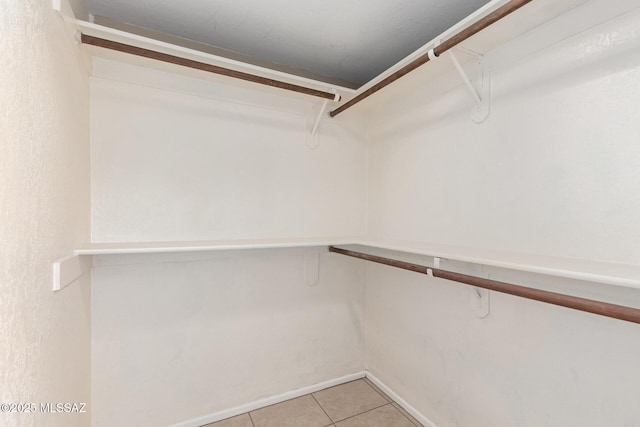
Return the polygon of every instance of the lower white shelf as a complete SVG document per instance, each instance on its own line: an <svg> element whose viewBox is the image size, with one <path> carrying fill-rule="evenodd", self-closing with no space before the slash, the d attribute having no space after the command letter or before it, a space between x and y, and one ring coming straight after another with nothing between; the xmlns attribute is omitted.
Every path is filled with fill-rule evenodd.
<svg viewBox="0 0 640 427"><path fill-rule="evenodd" d="M535 273L559 277L640 289L640 265L633 265L601 261L516 253L503 251L455 247L447 245L421 242L393 241L370 239L359 237L321 237L315 238L227 240L217 241L159 242L95 243L76 249L74 255L106 255L131 254L169 253L226 250L267 249L327 246L331 245L340 246L358 245L381 251L389 250L459 261L482 265Z"/></svg>
<svg viewBox="0 0 640 427"><path fill-rule="evenodd" d="M480 265L496 267L586 281L640 289L640 265L636 265L602 261L520 253L487 249L465 248L433 243L397 241L367 240L362 240L352 244L370 247L375 249L396 251L471 263Z"/></svg>

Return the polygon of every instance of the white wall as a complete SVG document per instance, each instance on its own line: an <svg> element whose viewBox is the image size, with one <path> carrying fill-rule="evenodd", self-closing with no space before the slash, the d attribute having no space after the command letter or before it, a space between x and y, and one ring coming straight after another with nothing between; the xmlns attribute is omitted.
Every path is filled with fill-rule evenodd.
<svg viewBox="0 0 640 427"><path fill-rule="evenodd" d="M38 0L0 2L0 54L3 64L0 68L0 351L0 401L5 402L85 402L90 410L90 298L88 277L55 294L52 291L52 261L70 255L73 248L89 239L89 145L88 78L73 38L66 32L63 21L51 8L50 2ZM11 414L1 413L0 424L4 426L89 426L89 414Z"/></svg>
<svg viewBox="0 0 640 427"><path fill-rule="evenodd" d="M315 237L362 235L365 229L366 191L366 139L354 123L324 120L319 129L318 145L314 150L308 134L321 102L200 75L180 75L157 69L96 58L91 79L92 237L95 242ZM94 426L170 425L360 371L364 369L364 269L338 256L321 255L321 281L315 288L304 285L304 249L149 256L98 257L93 275L92 311Z"/></svg>
<svg viewBox="0 0 640 427"><path fill-rule="evenodd" d="M391 86L372 121L369 180L369 235L387 239L435 242L462 247L485 248L636 264L640 263L640 159L640 110L637 105L640 98L640 12L632 12L546 48L541 44L553 37L552 31L578 25L585 10L579 7L568 21L563 18L497 50L486 58L493 67L493 92L490 118L483 124L474 124L469 116L470 99L460 85L450 91L442 90L457 78L454 74L430 83L426 69ZM367 368L439 426L561 426L640 425L640 413L634 397L640 374L636 366L640 351L640 328L631 324L492 293L490 317L479 320L472 309L473 291L465 286L374 265L367 265ZM592 1L590 19L598 19L597 9L611 3ZM527 282L532 276L512 273L509 280ZM626 290L629 301L638 302L638 291Z"/></svg>
<svg viewBox="0 0 640 427"><path fill-rule="evenodd" d="M494 248L524 252L631 263L640 263L640 228L633 225L640 212L640 146L636 143L640 125L640 111L636 107L638 92L637 30L633 26L637 18L628 17L607 28L598 29L493 72L492 114L485 123L478 125L472 122L465 106L470 100L462 90L447 93L428 103L430 86L420 88L414 98L398 100L409 106L391 105L379 111L385 116L373 120L378 126L372 131L369 232L374 237L440 242L465 247Z"/></svg>
<svg viewBox="0 0 640 427"><path fill-rule="evenodd" d="M129 66L106 60L96 60L91 82L92 182L92 240L98 242L130 241L203 240L254 238L341 236L363 234L366 203L366 156L365 137L354 132L357 127L325 120L320 126L319 146L312 150L306 144L314 112L321 102L230 85L228 79L220 82L174 76L161 71Z"/></svg>
<svg viewBox="0 0 640 427"><path fill-rule="evenodd" d="M208 415L261 399L362 371L364 367L364 268L343 257L326 253L321 254L319 284L307 286L304 279L304 251L318 253L319 249L304 249L243 251L137 256L105 256L97 258L93 276L92 309L94 427L113 426L169 425Z"/></svg>

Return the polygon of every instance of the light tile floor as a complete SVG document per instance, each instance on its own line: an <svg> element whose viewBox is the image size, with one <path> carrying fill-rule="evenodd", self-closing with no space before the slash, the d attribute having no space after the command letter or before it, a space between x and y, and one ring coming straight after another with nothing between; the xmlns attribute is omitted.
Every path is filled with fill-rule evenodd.
<svg viewBox="0 0 640 427"><path fill-rule="evenodd" d="M313 393L253 411L201 427L326 427L330 426L339 427L422 427L422 425L367 379L360 379Z"/></svg>

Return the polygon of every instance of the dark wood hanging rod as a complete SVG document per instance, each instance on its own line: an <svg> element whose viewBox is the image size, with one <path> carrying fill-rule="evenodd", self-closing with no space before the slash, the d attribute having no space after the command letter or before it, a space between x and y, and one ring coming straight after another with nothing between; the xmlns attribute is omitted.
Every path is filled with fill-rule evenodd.
<svg viewBox="0 0 640 427"><path fill-rule="evenodd" d="M129 54L161 61L225 76L264 85L331 100L340 101L340 95L297 85L247 73L197 61L176 56L152 50L113 41L85 34L81 34L81 42L87 44L117 51Z"/></svg>
<svg viewBox="0 0 640 427"><path fill-rule="evenodd" d="M484 278L453 272L412 263L364 253L330 246L328 251L340 254L390 266L424 274L430 274L434 277L453 281L477 287L508 294L524 298L577 310L608 317L640 324L640 309L629 307L562 294Z"/></svg>
<svg viewBox="0 0 640 427"><path fill-rule="evenodd" d="M440 55L506 16L517 10L533 0L512 0L463 30L449 38L443 41L437 46L433 48L433 53L436 57ZM363 100L421 66L431 60L428 53L419 57L366 90L330 112L329 114L332 118L337 115Z"/></svg>

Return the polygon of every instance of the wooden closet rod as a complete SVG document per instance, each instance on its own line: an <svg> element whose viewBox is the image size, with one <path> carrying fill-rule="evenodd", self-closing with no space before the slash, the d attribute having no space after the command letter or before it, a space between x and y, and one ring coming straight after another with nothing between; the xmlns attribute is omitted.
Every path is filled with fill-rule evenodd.
<svg viewBox="0 0 640 427"><path fill-rule="evenodd" d="M339 101L341 96L337 94L309 88L260 76L255 75L218 66L172 55L148 49L117 42L85 34L81 34L81 42L87 44L165 62L234 78L264 85L331 100Z"/></svg>
<svg viewBox="0 0 640 427"><path fill-rule="evenodd" d="M443 41L432 49L435 56L438 56L462 42L506 16L517 10L533 0L512 0L463 30L449 38ZM333 117L337 115L363 100L431 60L428 53L426 53L395 72L334 110L330 111L329 115Z"/></svg>
<svg viewBox="0 0 640 427"><path fill-rule="evenodd" d="M430 274L436 277L490 290L555 305L640 324L640 309L612 304L538 289L530 288L522 286L439 269L416 264L339 248L330 245L329 251L340 254L424 274Z"/></svg>

